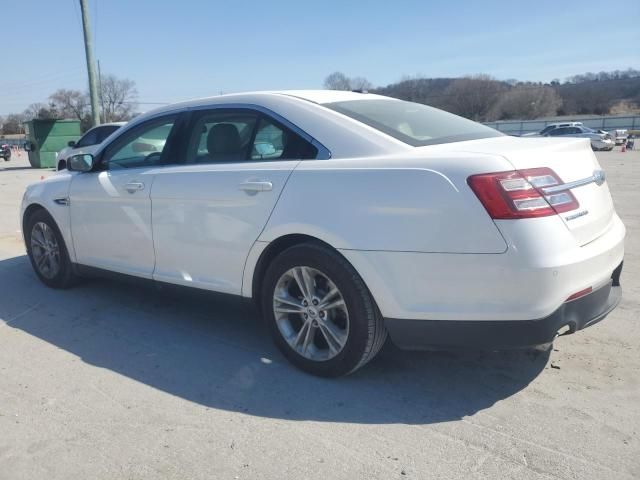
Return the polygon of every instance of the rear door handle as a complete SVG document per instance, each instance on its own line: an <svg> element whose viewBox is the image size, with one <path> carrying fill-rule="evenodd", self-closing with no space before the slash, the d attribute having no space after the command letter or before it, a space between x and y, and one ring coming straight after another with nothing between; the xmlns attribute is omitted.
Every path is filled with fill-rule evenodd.
<svg viewBox="0 0 640 480"><path fill-rule="evenodd" d="M244 191L248 193L253 193L271 191L273 187L272 183L268 181L248 181L241 183L238 187L239 189Z"/></svg>
<svg viewBox="0 0 640 480"><path fill-rule="evenodd" d="M130 193L133 193L144 189L144 184L140 182L130 182L125 185L125 189Z"/></svg>

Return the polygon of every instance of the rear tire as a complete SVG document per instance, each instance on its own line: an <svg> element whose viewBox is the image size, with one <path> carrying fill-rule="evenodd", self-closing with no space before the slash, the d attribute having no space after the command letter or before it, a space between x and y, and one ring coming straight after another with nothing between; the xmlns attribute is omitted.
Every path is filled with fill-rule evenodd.
<svg viewBox="0 0 640 480"><path fill-rule="evenodd" d="M272 336L278 348L289 361L306 372L323 377L337 377L351 373L369 362L381 349L387 337L382 317L372 297L363 281L353 267L338 253L322 245L311 243L292 246L277 256L269 266L264 277L261 300L263 313Z"/></svg>
<svg viewBox="0 0 640 480"><path fill-rule="evenodd" d="M44 284L52 288L65 289L76 283L77 277L74 272L63 237L54 220L48 212L43 209L39 209L30 215L25 223L25 241L28 255L35 273Z"/></svg>

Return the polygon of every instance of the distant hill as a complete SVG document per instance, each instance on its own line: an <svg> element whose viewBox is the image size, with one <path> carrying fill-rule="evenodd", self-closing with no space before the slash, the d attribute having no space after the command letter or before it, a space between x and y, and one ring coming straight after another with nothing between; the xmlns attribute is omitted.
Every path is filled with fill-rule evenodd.
<svg viewBox="0 0 640 480"><path fill-rule="evenodd" d="M632 69L622 71L589 73L569 77L563 84L558 79L548 83L536 82L524 82L515 80L503 81L484 75L478 75L462 78L403 78L398 82L380 87L369 88L369 91L396 98L430 105L477 120L488 121L511 119L528 119L561 115L594 115L636 113L640 110L640 71ZM341 74L344 85L349 85L349 78ZM359 82L369 84L366 80L358 77Z"/></svg>

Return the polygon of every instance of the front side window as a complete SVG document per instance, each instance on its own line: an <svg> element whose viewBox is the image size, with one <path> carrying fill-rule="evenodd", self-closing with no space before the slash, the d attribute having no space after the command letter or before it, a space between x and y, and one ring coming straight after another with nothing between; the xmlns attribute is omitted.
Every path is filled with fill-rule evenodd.
<svg viewBox="0 0 640 480"><path fill-rule="evenodd" d="M109 169L132 168L158 165L167 163L164 157L166 144L176 121L176 116L148 121L117 140L114 145L109 147L103 160L107 165Z"/></svg>
<svg viewBox="0 0 640 480"><path fill-rule="evenodd" d="M392 99L368 99L329 103L324 106L361 122L405 143L414 146L422 146L455 142L485 138L504 136L501 132L483 125L450 113L421 104Z"/></svg>
<svg viewBox="0 0 640 480"><path fill-rule="evenodd" d="M224 109L197 113L193 121L189 138L186 159L186 164L266 160L315 158L318 150L303 138L269 118L257 112L247 110L229 111Z"/></svg>

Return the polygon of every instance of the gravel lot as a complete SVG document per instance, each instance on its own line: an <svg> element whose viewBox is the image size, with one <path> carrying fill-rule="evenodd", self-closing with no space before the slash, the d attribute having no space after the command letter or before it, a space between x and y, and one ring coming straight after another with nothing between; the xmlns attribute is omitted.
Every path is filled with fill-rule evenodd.
<svg viewBox="0 0 640 480"><path fill-rule="evenodd" d="M640 477L640 157L640 152L616 152L599 153L619 213L628 227L622 305L603 322L580 333L558 339L550 353L402 353L389 344L374 362L352 376L337 380L321 380L296 371L280 356L251 311L230 300L195 294L180 295L98 279L66 292L46 289L31 271L19 233L18 210L24 186L53 172L30 169L24 154L0 165L0 479L209 479L216 478L377 479L410 478L627 479Z"/></svg>

